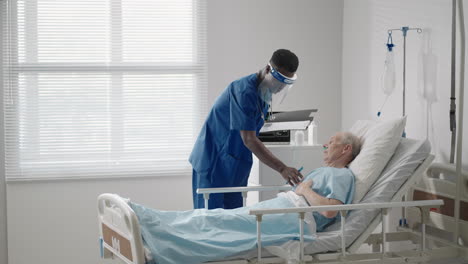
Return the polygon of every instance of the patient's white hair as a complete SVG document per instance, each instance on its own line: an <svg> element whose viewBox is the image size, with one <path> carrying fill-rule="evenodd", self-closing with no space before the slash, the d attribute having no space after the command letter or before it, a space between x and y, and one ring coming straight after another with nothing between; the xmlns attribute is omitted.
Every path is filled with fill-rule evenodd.
<svg viewBox="0 0 468 264"><path fill-rule="evenodd" d="M354 159L360 152L362 144L361 140L356 136L350 132L343 132L341 136L341 143L344 144L350 144L352 147L352 160L354 160Z"/></svg>

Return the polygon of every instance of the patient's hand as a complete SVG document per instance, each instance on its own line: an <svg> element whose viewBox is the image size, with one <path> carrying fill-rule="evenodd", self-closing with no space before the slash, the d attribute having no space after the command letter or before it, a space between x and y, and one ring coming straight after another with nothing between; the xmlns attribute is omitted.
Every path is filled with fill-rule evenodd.
<svg viewBox="0 0 468 264"><path fill-rule="evenodd" d="M299 184L296 188L295 192L297 195L304 196L307 192L311 191L311 188L313 184L313 180L308 180Z"/></svg>

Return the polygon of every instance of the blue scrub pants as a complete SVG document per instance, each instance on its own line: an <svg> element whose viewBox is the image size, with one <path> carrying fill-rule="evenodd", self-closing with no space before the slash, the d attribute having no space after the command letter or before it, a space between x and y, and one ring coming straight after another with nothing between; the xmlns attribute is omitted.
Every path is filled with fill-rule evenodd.
<svg viewBox="0 0 468 264"><path fill-rule="evenodd" d="M244 206L243 205L243 201L241 193L227 193L223 194L210 194L210 198L208 204L208 209L221 208L228 209L232 209ZM203 194L197 194L196 191L197 188L214 188L213 184L206 179L210 179L210 172L202 173L198 173L193 169L192 180L192 185L193 197L194 209L205 208Z"/></svg>

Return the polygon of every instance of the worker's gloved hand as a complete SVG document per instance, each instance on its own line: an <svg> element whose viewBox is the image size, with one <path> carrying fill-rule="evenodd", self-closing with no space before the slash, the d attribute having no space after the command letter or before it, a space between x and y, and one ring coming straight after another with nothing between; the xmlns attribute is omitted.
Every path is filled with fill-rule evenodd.
<svg viewBox="0 0 468 264"><path fill-rule="evenodd" d="M298 184L302 181L303 176L297 169L290 167L285 167L284 169L280 171L280 172L282 176L286 181L286 182L292 186L294 186Z"/></svg>

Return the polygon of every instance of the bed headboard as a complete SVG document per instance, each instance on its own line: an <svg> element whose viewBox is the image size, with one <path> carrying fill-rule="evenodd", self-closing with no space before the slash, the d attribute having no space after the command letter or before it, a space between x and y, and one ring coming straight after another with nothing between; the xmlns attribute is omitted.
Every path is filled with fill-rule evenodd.
<svg viewBox="0 0 468 264"><path fill-rule="evenodd" d="M104 258L111 258L115 256L119 258L126 263L131 264L145 264L143 243L137 217L134 212L123 198L115 194L104 193L98 197L98 216L101 244L101 256Z"/></svg>

